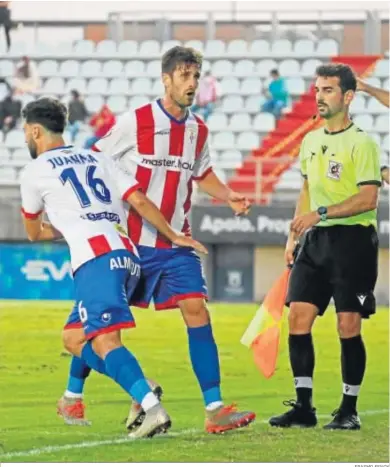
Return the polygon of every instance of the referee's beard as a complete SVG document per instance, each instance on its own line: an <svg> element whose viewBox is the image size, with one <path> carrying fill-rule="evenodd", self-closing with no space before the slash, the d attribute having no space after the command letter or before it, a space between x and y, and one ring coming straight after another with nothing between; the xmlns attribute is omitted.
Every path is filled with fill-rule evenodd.
<svg viewBox="0 0 390 467"><path fill-rule="evenodd" d="M341 109L337 109L337 111L333 113L331 109L327 104L320 102L317 103L317 108L319 116L322 118L327 119L331 118L338 113Z"/></svg>
<svg viewBox="0 0 390 467"><path fill-rule="evenodd" d="M317 106L318 111L318 115L322 118L328 121L328 120L333 119L343 121L347 119L349 119L349 108L343 105L339 107L336 109L332 109L328 104L322 103L323 104L318 103Z"/></svg>

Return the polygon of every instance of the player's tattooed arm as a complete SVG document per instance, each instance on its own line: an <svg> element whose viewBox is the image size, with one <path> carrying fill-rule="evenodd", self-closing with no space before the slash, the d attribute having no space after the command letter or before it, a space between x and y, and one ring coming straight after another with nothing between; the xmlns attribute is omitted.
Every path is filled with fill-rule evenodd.
<svg viewBox="0 0 390 467"><path fill-rule="evenodd" d="M50 223L42 221L42 215L35 219L29 219L23 216L23 221L26 233L29 240L33 242L42 241L48 241L60 239L62 238L62 234L51 225Z"/></svg>
<svg viewBox="0 0 390 467"><path fill-rule="evenodd" d="M140 191L136 190L129 195L126 200L138 213L142 217L148 221L152 225L164 236L173 243L179 246L193 248L202 253L207 254L207 249L200 243L193 239L175 231L172 228L156 205Z"/></svg>
<svg viewBox="0 0 390 467"><path fill-rule="evenodd" d="M233 191L226 185L220 181L213 171L210 171L205 177L197 181L199 186L201 190L205 192L214 198L227 203L232 209L236 215L248 214L250 207L250 202L246 197L239 193Z"/></svg>

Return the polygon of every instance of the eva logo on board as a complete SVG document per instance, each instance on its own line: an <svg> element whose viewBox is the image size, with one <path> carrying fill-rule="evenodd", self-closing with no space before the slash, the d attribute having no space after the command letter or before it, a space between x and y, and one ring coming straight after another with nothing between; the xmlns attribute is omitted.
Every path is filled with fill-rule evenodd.
<svg viewBox="0 0 390 467"><path fill-rule="evenodd" d="M20 270L25 276L28 281L42 281L46 282L51 280L60 281L64 280L67 276L72 277L72 272L71 265L70 261L65 261L58 269L55 263L49 260L28 260L25 264Z"/></svg>

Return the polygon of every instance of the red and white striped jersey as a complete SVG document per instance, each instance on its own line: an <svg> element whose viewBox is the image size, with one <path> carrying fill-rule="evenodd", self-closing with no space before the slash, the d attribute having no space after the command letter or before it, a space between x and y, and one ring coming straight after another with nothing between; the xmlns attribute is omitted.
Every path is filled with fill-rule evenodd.
<svg viewBox="0 0 390 467"><path fill-rule="evenodd" d="M54 149L41 154L38 158L28 163L22 172L21 181L22 212L26 218L36 219L44 210L52 225L61 232L69 247L72 267L74 271L84 263L96 257L114 250L127 249L137 255L137 251L127 235L126 216L123 200L140 187L134 177L119 170L111 159L103 154L68 146Z"/></svg>
<svg viewBox="0 0 390 467"><path fill-rule="evenodd" d="M97 148L115 159L122 170L133 175L142 186L142 190L157 206L174 229L189 235L190 231L188 216L190 210L193 180L201 180L212 170L207 140L208 134L207 126L200 118L189 111L185 119L178 121L168 114L162 106L161 101L157 100L149 104L128 112L121 117L111 131L96 144ZM134 210L130 208L128 220L129 236L135 244L159 248L173 248L173 244L157 232L155 228L137 214Z"/></svg>

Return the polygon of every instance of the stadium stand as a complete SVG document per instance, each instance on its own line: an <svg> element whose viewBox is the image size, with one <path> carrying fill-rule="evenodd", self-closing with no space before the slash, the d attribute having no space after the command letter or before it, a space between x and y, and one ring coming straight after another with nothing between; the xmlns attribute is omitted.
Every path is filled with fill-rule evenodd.
<svg viewBox="0 0 390 467"><path fill-rule="evenodd" d="M301 183L300 175L297 169L296 159L298 155L300 142L307 132L321 125L320 120L312 118L316 115L313 86L308 88L294 103L291 111L280 120L274 130L261 141L260 148L251 152L251 157L243 161L242 167L237 168L229 183L232 188L248 194L255 201L259 203L268 203L274 190L283 192L298 189ZM351 109L352 116L357 125L372 135L388 158L388 147L384 143L389 130L389 122L388 109L370 98L358 95ZM386 83L381 79L388 68L388 60L382 60L378 57L337 57L331 57L331 61L338 61L349 64L353 67L358 75L367 77L373 75L365 80L375 86L386 87Z"/></svg>
<svg viewBox="0 0 390 467"><path fill-rule="evenodd" d="M205 52L204 70L210 69L213 75L218 78L221 88L221 99L208 122L215 165L224 178L232 177L232 185L245 191L253 191L253 184L240 182L243 176L254 176L254 169L249 167L253 157L264 153L315 113L313 95L310 89L315 69L320 63L328 61L338 54L339 46L334 39L323 39L317 42L306 39L300 39L293 42L283 38L275 41L257 40L250 42L239 39L226 43L220 40L200 41L190 41L185 43ZM128 40L117 44L109 39L99 43L83 40L73 44L66 43L53 47L49 44L38 43L29 51L24 43L14 43L7 57L0 60L0 73L7 78L12 78L15 65L22 53L27 53L37 65L42 84L40 90L32 95L22 95L23 104L41 95L53 95L67 101L70 89L77 89L85 98L86 107L91 114L95 112L106 102L116 115L149 101L162 94L159 59L164 51L181 42L175 41L158 42L153 40L139 42ZM358 94L351 109L356 122L372 134L384 150L388 150L388 110L372 99ZM293 100L291 112L277 123L271 114L259 113L264 98L263 91L268 85L269 73L272 68L278 68L286 81ZM24 145L24 136L17 128L6 135L0 150L0 181L11 184L17 182L18 172L26 159L21 156ZM264 191L294 189L299 186L299 171L290 162L278 168L278 173L274 173L275 165L262 164L263 175L272 173L277 178L262 187ZM388 67L388 58L376 62L370 82L375 85L389 88ZM91 131L86 125L77 137L77 142L82 144ZM296 149L287 147L277 155L288 154L292 157L296 156Z"/></svg>

